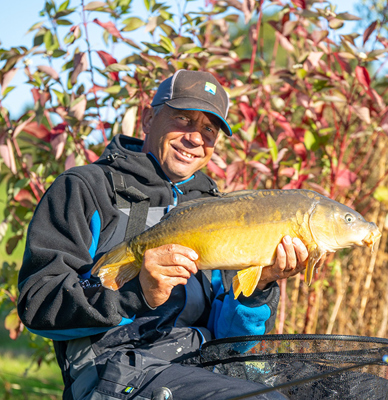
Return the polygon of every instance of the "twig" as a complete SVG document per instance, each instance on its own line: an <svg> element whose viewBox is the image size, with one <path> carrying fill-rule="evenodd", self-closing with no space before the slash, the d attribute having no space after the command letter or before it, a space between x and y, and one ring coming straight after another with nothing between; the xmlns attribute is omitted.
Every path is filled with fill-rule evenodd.
<svg viewBox="0 0 388 400"><path fill-rule="evenodd" d="M100 109L98 102L98 99L96 91L95 84L93 66L91 54L91 48L88 33L87 23L85 13L85 9L84 0L81 0L82 10L82 18L85 31L85 35L86 39L85 39L87 46L87 50L89 61L91 78L92 86L92 90L94 94L98 118L99 122L99 126L101 130L103 137L104 140L104 144L107 145L108 143L104 126L101 116Z"/></svg>

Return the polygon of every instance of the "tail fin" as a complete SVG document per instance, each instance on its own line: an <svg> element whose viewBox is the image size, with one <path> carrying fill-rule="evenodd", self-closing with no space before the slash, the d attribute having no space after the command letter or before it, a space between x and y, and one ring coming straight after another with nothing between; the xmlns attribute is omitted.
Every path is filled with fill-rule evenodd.
<svg viewBox="0 0 388 400"><path fill-rule="evenodd" d="M248 268L238 271L237 275L233 277L233 287L234 297L236 300L240 293L242 292L244 296L249 297L253 293L256 288L261 276L262 270L263 267L259 266L253 266Z"/></svg>
<svg viewBox="0 0 388 400"><path fill-rule="evenodd" d="M133 253L129 247L127 242L123 242L114 247L107 253L102 256L94 266L92 270L92 274L97 275L100 279L103 286L113 290L117 290L123 286L127 282L136 277L140 271L140 267L136 261Z"/></svg>

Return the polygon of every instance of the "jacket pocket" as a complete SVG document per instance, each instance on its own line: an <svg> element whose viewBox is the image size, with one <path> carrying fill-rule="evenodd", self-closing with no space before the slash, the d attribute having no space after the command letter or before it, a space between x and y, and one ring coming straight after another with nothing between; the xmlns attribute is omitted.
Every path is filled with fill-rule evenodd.
<svg viewBox="0 0 388 400"><path fill-rule="evenodd" d="M147 372L135 367L134 365L142 365L135 359L142 356L132 352L124 353L116 352L112 359L107 361L103 370L100 376L100 381L95 391L95 392L111 397L109 398L127 400L136 394L138 388L140 388L146 376ZM102 397L106 399L110 397Z"/></svg>

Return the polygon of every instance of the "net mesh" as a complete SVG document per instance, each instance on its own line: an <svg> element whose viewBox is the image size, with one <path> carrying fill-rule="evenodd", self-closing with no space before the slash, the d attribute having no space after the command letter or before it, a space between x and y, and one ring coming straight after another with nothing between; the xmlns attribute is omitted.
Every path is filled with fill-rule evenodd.
<svg viewBox="0 0 388 400"><path fill-rule="evenodd" d="M211 341L204 344L201 349L201 362L204 367L218 373L246 380L262 383L268 386L273 387L308 378L314 378L309 382L298 382L288 387L277 389L291 399L305 400L320 399L363 399L373 400L388 399L388 364L382 358L388 354L388 339L353 336L323 335L265 335L259 336L238 337ZM357 368L339 373L335 373L336 370L357 365ZM326 377L315 378L319 374L329 373L333 373Z"/></svg>

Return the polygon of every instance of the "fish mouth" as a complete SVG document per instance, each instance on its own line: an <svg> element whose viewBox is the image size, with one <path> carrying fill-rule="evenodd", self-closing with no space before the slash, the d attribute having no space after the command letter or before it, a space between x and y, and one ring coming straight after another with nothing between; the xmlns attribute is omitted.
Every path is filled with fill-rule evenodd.
<svg viewBox="0 0 388 400"><path fill-rule="evenodd" d="M381 237L381 233L377 227L375 230L370 232L363 240L363 244L372 249L373 252L373 247L376 241Z"/></svg>

